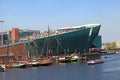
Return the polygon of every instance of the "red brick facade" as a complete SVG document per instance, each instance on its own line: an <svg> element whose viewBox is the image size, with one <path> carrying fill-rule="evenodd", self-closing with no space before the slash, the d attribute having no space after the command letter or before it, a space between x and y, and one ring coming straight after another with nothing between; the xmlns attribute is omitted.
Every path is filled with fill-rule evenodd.
<svg viewBox="0 0 120 80"><path fill-rule="evenodd" d="M14 43L14 42L19 40L19 29L15 28L13 28L12 31L12 43Z"/></svg>
<svg viewBox="0 0 120 80"><path fill-rule="evenodd" d="M23 43L19 43L21 44L13 44L8 47L9 46L1 46L0 49L0 61L4 61L5 62L9 61L13 61L26 60L27 58L26 51L25 47Z"/></svg>

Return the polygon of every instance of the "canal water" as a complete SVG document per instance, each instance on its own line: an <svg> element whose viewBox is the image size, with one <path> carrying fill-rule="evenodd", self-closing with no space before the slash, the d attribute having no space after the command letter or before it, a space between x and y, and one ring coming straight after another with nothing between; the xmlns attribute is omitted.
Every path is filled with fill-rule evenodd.
<svg viewBox="0 0 120 80"><path fill-rule="evenodd" d="M105 59L102 55L101 57L105 62L101 64L91 65L87 65L86 62L76 63L59 64L52 65L47 67L36 67L24 69L19 68L7 69L7 71L5 72L0 72L0 80L120 80L120 54L112 54L114 55L110 55L108 56L110 57Z"/></svg>

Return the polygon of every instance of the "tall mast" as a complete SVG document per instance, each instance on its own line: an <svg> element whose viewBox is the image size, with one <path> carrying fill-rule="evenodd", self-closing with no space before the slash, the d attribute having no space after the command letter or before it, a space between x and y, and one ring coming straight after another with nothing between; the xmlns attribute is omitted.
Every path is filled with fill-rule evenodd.
<svg viewBox="0 0 120 80"><path fill-rule="evenodd" d="M47 53L49 56L50 52L50 30L48 25L48 34L47 45Z"/></svg>
<svg viewBox="0 0 120 80"><path fill-rule="evenodd" d="M56 38L57 44L56 43L57 47L57 52L56 50L58 56L59 52L58 54L59 49L58 46L59 48L58 43L58 34L57 36L57 40Z"/></svg>
<svg viewBox="0 0 120 80"><path fill-rule="evenodd" d="M29 29L28 32L28 58L32 58L30 56L30 47L29 36Z"/></svg>
<svg viewBox="0 0 120 80"><path fill-rule="evenodd" d="M9 41L10 37L8 32L8 34L7 45L7 54L8 60L7 58L7 62L8 64L10 60L9 53Z"/></svg>

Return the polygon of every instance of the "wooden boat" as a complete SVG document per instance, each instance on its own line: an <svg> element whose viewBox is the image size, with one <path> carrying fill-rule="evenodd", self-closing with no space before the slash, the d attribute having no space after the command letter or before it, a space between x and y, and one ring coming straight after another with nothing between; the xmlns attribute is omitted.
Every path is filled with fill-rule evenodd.
<svg viewBox="0 0 120 80"><path fill-rule="evenodd" d="M39 65L42 66L48 66L54 63L53 62L51 59L41 58L43 59L39 59Z"/></svg>
<svg viewBox="0 0 120 80"><path fill-rule="evenodd" d="M6 68L25 68L26 66L25 62L21 61L23 62L10 62L6 64Z"/></svg>
<svg viewBox="0 0 120 80"><path fill-rule="evenodd" d="M24 61L25 65L25 69L26 68L32 67L32 64L30 64L30 61L26 60L28 61Z"/></svg>
<svg viewBox="0 0 120 80"><path fill-rule="evenodd" d="M5 72L6 70L6 65L4 64L0 64L0 72Z"/></svg>
<svg viewBox="0 0 120 80"><path fill-rule="evenodd" d="M89 60L91 61L87 61L87 62L88 65L92 65L101 63L105 63L104 62L103 60Z"/></svg>
<svg viewBox="0 0 120 80"><path fill-rule="evenodd" d="M14 63L10 63L12 64L12 68L25 68L25 63L17 62L12 62Z"/></svg>
<svg viewBox="0 0 120 80"><path fill-rule="evenodd" d="M25 62L9 62L11 63L7 63L6 66L8 68L25 68L26 67Z"/></svg>
<svg viewBox="0 0 120 80"><path fill-rule="evenodd" d="M33 67L35 67L39 66L39 61L38 61L34 59L34 60L29 61L29 63L27 63Z"/></svg>
<svg viewBox="0 0 120 80"><path fill-rule="evenodd" d="M58 58L59 62L63 63L67 63L70 62L70 57L64 56Z"/></svg>
<svg viewBox="0 0 120 80"><path fill-rule="evenodd" d="M12 68L12 64L11 63L7 63L6 66L6 68Z"/></svg>

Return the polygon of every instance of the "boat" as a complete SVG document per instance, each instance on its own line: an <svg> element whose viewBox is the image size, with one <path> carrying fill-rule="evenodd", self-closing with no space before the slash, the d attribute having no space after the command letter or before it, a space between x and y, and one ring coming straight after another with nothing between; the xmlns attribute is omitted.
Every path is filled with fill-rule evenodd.
<svg viewBox="0 0 120 80"><path fill-rule="evenodd" d="M109 58L109 56L105 55L104 58Z"/></svg>
<svg viewBox="0 0 120 80"><path fill-rule="evenodd" d="M6 63L6 68L25 68L26 66L25 62L23 60L22 62L16 61L18 62L15 61L13 62Z"/></svg>
<svg viewBox="0 0 120 80"><path fill-rule="evenodd" d="M19 62L11 62L12 68L25 68L26 67L25 63Z"/></svg>
<svg viewBox="0 0 120 80"><path fill-rule="evenodd" d="M82 56L81 59L83 60L87 60L90 59L86 56Z"/></svg>
<svg viewBox="0 0 120 80"><path fill-rule="evenodd" d="M33 66L31 67L35 67L39 66L39 61L38 61L34 59L30 61L29 60L29 65Z"/></svg>
<svg viewBox="0 0 120 80"><path fill-rule="evenodd" d="M89 65L93 65L103 63L105 62L102 60L89 60L91 61L87 61L88 66Z"/></svg>
<svg viewBox="0 0 120 80"><path fill-rule="evenodd" d="M42 66L49 66L53 64L53 61L51 59L47 58L42 58L40 59L39 60L39 65Z"/></svg>
<svg viewBox="0 0 120 80"><path fill-rule="evenodd" d="M0 64L0 72L5 72L6 70L6 65L4 64Z"/></svg>
<svg viewBox="0 0 120 80"><path fill-rule="evenodd" d="M23 61L12 61L8 63L6 63L6 68L25 68L26 66L25 62Z"/></svg>
<svg viewBox="0 0 120 80"><path fill-rule="evenodd" d="M78 61L79 57L76 55L74 56L72 56L70 60L72 62Z"/></svg>
<svg viewBox="0 0 120 80"><path fill-rule="evenodd" d="M6 63L6 68L12 68L12 64L10 63Z"/></svg>
<svg viewBox="0 0 120 80"><path fill-rule="evenodd" d="M46 47L48 46L47 42L49 38L49 45L53 45L49 48L53 55L54 54L64 54L65 52L74 53L76 51L77 53L81 52L79 53L85 53L89 52L89 49L94 47L99 48L101 47L101 36L98 35L101 25L102 24L87 24L85 25L78 26L72 27L70 27L60 28L54 31L48 30L50 31L46 31L42 33L42 32L36 36L29 36L30 40L34 40L29 43L33 44L32 43L36 44L38 48L37 48L33 48L36 50L37 49L37 50L39 54L42 53L46 53L48 48ZM44 45L44 49L43 51L43 47Z"/></svg>
<svg viewBox="0 0 120 80"><path fill-rule="evenodd" d="M58 58L58 61L61 63L66 63L70 62L70 56L62 56Z"/></svg>

